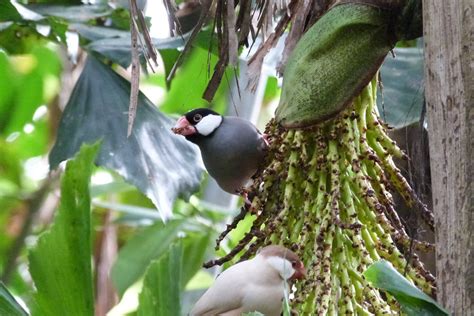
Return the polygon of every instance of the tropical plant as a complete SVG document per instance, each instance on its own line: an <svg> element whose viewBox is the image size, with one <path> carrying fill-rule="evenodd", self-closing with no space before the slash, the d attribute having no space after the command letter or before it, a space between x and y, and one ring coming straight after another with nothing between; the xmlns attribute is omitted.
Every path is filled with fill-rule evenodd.
<svg viewBox="0 0 474 316"><path fill-rule="evenodd" d="M315 314L337 313L370 314L404 312L410 314L426 311L446 313L412 284L430 295L435 295L434 277L426 270L412 249L430 250L433 245L410 238L398 216L389 189L401 194L407 205L423 215L429 226L433 225L432 215L412 190L392 159L407 157L390 138L386 123L399 128L420 120L421 52L416 46L394 48L397 40L411 40L419 36L419 1L408 1L405 6L386 5L344 4L333 7L326 1L231 1L176 2L164 0L173 36L157 39L148 36L149 23L134 0L123 6L104 2L92 5L73 0L6 2L0 3L0 209L0 225L6 228L0 241L0 266L4 284L0 289L0 312L15 315L106 315L136 314L141 315L185 315L198 295L208 286L219 269L208 270L201 267L206 260L208 267L250 257L262 244L283 244L295 250L309 267L308 281L296 285L295 299L285 301L284 313ZM233 77L246 76L239 67L239 53L258 42L258 49L249 49L248 90L260 89L266 108L280 99L275 118L265 126L272 142L265 167L254 179L251 212L243 208L230 225L224 225L238 208L229 212L207 202L197 150L188 142L170 133L173 116L198 106L211 106L223 114L233 107L227 103ZM281 95L275 79L261 70L265 63L285 75ZM144 90L161 93L159 108L137 87L140 79ZM387 61L379 72L384 57L392 48L400 58ZM382 258L390 262L399 273L390 268L370 265ZM379 73L384 80L385 99L377 95ZM266 54L280 41L278 62ZM414 81L402 85L400 72ZM158 72L139 76L139 69ZM381 285L377 276L384 276L390 281ZM47 155L51 172L45 172ZM217 251L211 251L217 237ZM236 85L240 95L245 87Z"/></svg>

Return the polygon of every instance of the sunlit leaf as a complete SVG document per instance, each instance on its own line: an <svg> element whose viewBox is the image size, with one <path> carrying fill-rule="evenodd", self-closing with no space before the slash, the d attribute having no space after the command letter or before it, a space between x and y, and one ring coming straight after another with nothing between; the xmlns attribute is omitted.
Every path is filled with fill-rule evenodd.
<svg viewBox="0 0 474 316"><path fill-rule="evenodd" d="M383 90L378 89L377 104L382 118L390 125L396 128L404 127L419 121L421 113L424 98L423 67L423 49L412 47L410 48L394 48L395 58L388 55L381 69L381 75L383 83ZM380 92L383 91L383 99Z"/></svg>
<svg viewBox="0 0 474 316"><path fill-rule="evenodd" d="M2 282L0 282L0 315L17 316L25 316L29 314L21 307Z"/></svg>
<svg viewBox="0 0 474 316"><path fill-rule="evenodd" d="M174 220L166 224L160 223L155 224L134 235L120 251L111 273L114 284L118 292L122 295L126 289L140 278L152 260L160 258L166 251L172 242L176 240L177 234L181 229L184 222L181 220Z"/></svg>
<svg viewBox="0 0 474 316"><path fill-rule="evenodd" d="M376 287L388 292L396 298L404 312L410 316L426 316L449 315L449 313L440 306L430 297L416 287L397 271L393 267L388 261L382 260L371 265L364 273L365 277Z"/></svg>
<svg viewBox="0 0 474 316"><path fill-rule="evenodd" d="M25 56L21 59L17 60L16 64L22 73L17 76L18 91L15 95L15 104L10 108L8 124L5 132L10 133L22 130L25 124L32 121L33 115L38 107L48 101L45 94L45 89L48 80L54 82L48 86L54 96L54 90L59 88L59 76L61 68L61 62L57 54L52 50L43 46L36 46L32 51L30 55ZM27 57L32 65L28 68L22 68Z"/></svg>
<svg viewBox="0 0 474 316"><path fill-rule="evenodd" d="M140 302L138 312L138 316L162 315L181 315L181 289L180 287L182 274L181 273L181 268L183 264L183 247L181 242L177 242L158 260L151 263L146 272L142 291L139 298Z"/></svg>
<svg viewBox="0 0 474 316"><path fill-rule="evenodd" d="M5 51L0 49L0 133L3 131L8 122L8 116L12 101L10 100L14 97L15 85L15 80L17 76L15 72Z"/></svg>
<svg viewBox="0 0 474 316"><path fill-rule="evenodd" d="M82 147L77 157L68 162L61 183L61 198L58 212L50 229L40 236L35 247L29 252L29 268L37 291L34 296L35 302L33 309L33 315L49 316L68 315L94 315L94 304L91 259L91 235L90 212L89 182L93 167L93 162L98 150L98 144L92 146L86 145Z"/></svg>
<svg viewBox="0 0 474 316"><path fill-rule="evenodd" d="M97 160L98 165L115 170L129 182L138 188L151 199L164 218L171 216L172 203L178 195L187 196L199 187L202 170L199 164L197 149L183 138L173 134L170 130L174 122L159 112L143 94L139 94L138 106L132 135L127 139L128 112L130 88L130 83L95 58L89 56L82 74L78 81L62 116L56 142L50 154L50 165L53 169L62 161L72 156L83 143L103 139L102 147Z"/></svg>
<svg viewBox="0 0 474 316"><path fill-rule="evenodd" d="M11 54L20 54L29 53L33 49L39 45L47 43L47 41L36 29L34 25L28 25L12 23L3 28L0 32L0 47L4 49Z"/></svg>
<svg viewBox="0 0 474 316"><path fill-rule="evenodd" d="M209 54L207 50L199 47L196 47L188 53L187 59L181 68L176 74L171 84L171 87L160 109L167 113L184 113L192 109L200 107L208 107L209 103L202 98L203 93L207 85L215 65L217 61L217 57L212 54ZM218 89L213 101L213 108L219 112L219 109L222 110L227 106L227 92L230 85L234 79L232 70L227 70L222 83Z"/></svg>

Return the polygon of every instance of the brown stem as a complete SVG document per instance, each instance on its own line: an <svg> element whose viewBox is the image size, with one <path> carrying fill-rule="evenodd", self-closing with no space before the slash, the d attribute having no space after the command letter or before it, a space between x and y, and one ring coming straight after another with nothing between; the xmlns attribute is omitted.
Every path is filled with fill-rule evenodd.
<svg viewBox="0 0 474 316"><path fill-rule="evenodd" d="M45 198L49 192L49 189L57 178L57 174L50 174L43 182L37 191L36 191L29 197L24 200L28 212L25 219L20 233L15 240L10 248L6 257L3 274L2 273L1 280L6 284L8 284L17 266L16 261L22 250L25 244L25 240L29 233L35 217L42 205Z"/></svg>

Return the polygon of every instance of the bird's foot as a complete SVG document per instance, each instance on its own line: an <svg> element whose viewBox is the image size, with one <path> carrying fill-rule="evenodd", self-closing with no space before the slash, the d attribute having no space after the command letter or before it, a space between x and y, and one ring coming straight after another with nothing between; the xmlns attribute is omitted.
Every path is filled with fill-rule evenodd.
<svg viewBox="0 0 474 316"><path fill-rule="evenodd" d="M268 148L269 145L270 147L270 142L269 135L265 133L264 134L263 132L262 137L264 141Z"/></svg>
<svg viewBox="0 0 474 316"><path fill-rule="evenodd" d="M255 208L252 208L252 202L254 195L250 196L249 197L250 193L249 191L245 189L241 189L240 191L239 189L239 194L244 200L244 204L243 206L245 210L250 211L250 213L254 213L255 212Z"/></svg>

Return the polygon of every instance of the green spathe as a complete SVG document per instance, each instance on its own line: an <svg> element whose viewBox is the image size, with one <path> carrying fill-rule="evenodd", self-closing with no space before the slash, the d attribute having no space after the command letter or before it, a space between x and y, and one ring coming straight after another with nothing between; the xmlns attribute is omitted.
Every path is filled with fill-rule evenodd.
<svg viewBox="0 0 474 316"><path fill-rule="evenodd" d="M362 4L345 4L336 6L326 13L316 24L311 27L301 39L290 57L284 73L282 93L280 103L276 111L276 121L289 128L310 126L334 116L351 103L353 98L360 93L373 77L380 66L389 50L393 47L388 25L389 15L388 11Z"/></svg>

